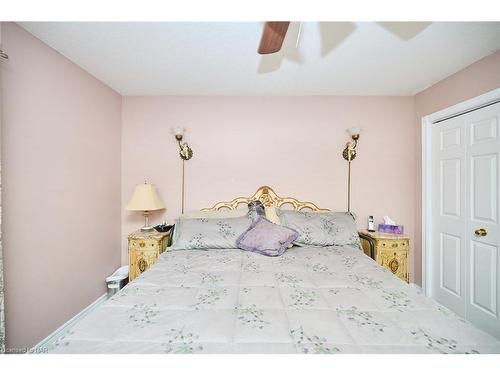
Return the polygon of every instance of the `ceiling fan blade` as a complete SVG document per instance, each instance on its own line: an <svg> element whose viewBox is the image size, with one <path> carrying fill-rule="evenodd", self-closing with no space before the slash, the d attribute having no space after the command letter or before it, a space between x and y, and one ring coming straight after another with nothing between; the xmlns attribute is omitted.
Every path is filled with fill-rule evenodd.
<svg viewBox="0 0 500 375"><path fill-rule="evenodd" d="M263 32L258 50L258 54L269 54L277 52L280 50L286 35L290 22L288 21L280 21L278 22L265 22Z"/></svg>

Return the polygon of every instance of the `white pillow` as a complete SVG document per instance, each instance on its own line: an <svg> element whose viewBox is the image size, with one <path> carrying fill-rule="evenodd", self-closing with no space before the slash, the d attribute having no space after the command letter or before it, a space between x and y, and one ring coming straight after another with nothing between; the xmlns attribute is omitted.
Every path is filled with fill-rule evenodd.
<svg viewBox="0 0 500 375"><path fill-rule="evenodd" d="M266 205L265 210L265 215L266 219L277 225L281 225L281 223L280 219L278 215L277 208L274 206L267 207Z"/></svg>

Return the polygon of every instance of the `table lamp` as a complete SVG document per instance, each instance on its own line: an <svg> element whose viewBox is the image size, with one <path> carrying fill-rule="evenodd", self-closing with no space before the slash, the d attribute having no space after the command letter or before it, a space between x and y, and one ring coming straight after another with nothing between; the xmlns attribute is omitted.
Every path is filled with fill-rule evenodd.
<svg viewBox="0 0 500 375"><path fill-rule="evenodd" d="M132 197L125 208L126 210L135 211L143 211L144 219L144 225L140 230L144 232L152 231L153 227L149 225L149 212L151 211L163 209L165 208L164 204L159 197L155 186L146 182L143 184L139 184L136 186Z"/></svg>

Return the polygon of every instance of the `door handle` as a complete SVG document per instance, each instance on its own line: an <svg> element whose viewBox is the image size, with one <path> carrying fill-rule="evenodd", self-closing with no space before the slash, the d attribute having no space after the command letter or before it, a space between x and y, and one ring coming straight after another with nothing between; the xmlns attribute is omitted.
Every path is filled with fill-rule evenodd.
<svg viewBox="0 0 500 375"><path fill-rule="evenodd" d="M475 235L480 237L488 235L487 234L487 230L483 228L480 228L475 230Z"/></svg>

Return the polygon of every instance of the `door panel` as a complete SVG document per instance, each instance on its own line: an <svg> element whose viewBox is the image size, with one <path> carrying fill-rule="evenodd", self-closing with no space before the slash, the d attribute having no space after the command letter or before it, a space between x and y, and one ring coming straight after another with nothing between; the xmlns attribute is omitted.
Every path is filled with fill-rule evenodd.
<svg viewBox="0 0 500 375"><path fill-rule="evenodd" d="M496 223L497 219L497 208L496 204L497 198L496 174L497 166L497 154L483 154L471 157L471 208L472 220Z"/></svg>
<svg viewBox="0 0 500 375"><path fill-rule="evenodd" d="M433 297L465 318L465 279L464 275L465 259L465 242L466 214L465 210L466 200L464 187L466 182L465 169L465 119L457 117L433 128L433 154L435 158L433 164L433 192L432 196L433 204L433 272L435 282L432 288Z"/></svg>
<svg viewBox="0 0 500 375"><path fill-rule="evenodd" d="M470 303L480 309L494 317L497 317L497 304L496 297L498 292L496 287L497 271L497 267L498 247L486 244L476 241L471 241L471 257L470 261L471 279L471 286Z"/></svg>
<svg viewBox="0 0 500 375"><path fill-rule="evenodd" d="M461 140L461 129L459 128L452 128L452 129L445 131L441 132L441 150L443 151L450 148L451 147L456 146L460 146Z"/></svg>
<svg viewBox="0 0 500 375"><path fill-rule="evenodd" d="M467 150L468 169L467 200L468 209L467 232L466 232L468 243L467 250L468 268L466 284L468 297L466 318L480 328L500 338L500 324L499 309L500 281L499 277L500 263L499 255L500 229L498 221L500 173L499 164L500 143L498 139L498 128L500 113L500 102L479 110L471 112L465 115L469 138ZM484 235L477 235L475 230L484 230Z"/></svg>
<svg viewBox="0 0 500 375"><path fill-rule="evenodd" d="M474 144L487 141L496 140L497 134L497 121L496 116L488 119L481 121L476 122L471 124L471 144Z"/></svg>
<svg viewBox="0 0 500 375"><path fill-rule="evenodd" d="M461 207L460 197L461 197L460 191L461 191L460 181L461 175L461 160L458 158L454 159L441 160L441 187L440 191L441 197L441 215L460 217Z"/></svg>
<svg viewBox="0 0 500 375"><path fill-rule="evenodd" d="M460 282L461 284L461 255L460 238L451 234L441 233L441 244L440 248L441 254L440 258L441 266L441 283L440 287L454 294L459 298L461 294Z"/></svg>

